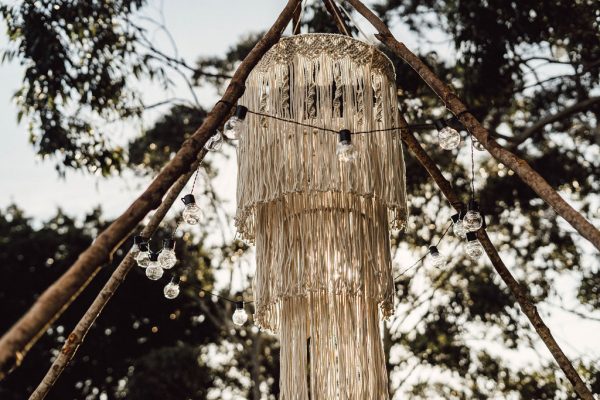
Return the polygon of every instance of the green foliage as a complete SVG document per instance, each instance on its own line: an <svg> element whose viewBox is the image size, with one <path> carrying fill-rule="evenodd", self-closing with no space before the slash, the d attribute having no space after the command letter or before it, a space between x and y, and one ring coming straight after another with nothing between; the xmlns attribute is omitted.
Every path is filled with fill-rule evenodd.
<svg viewBox="0 0 600 400"><path fill-rule="evenodd" d="M0 14L7 23L7 33L12 45L3 55L3 59L18 58L25 68L23 84L15 95L20 110L18 118L28 117L32 143L41 157L56 156L59 160L58 169L62 171L65 167L82 168L105 175L122 169L123 149L111 146L109 132L101 124L128 117L140 112L130 104L137 98L131 87L131 76L149 75L154 72L147 55L139 50L137 43L142 32L127 21L132 13L144 4L145 0L121 0L106 2L48 0L38 1L28 0L11 5L0 5Z"/></svg>

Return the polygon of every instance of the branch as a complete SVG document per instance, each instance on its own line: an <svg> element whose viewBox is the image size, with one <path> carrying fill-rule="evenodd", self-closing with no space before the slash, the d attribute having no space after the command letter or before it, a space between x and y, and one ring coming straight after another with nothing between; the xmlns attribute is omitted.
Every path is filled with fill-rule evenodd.
<svg viewBox="0 0 600 400"><path fill-rule="evenodd" d="M126 277L129 272L136 264L132 255L129 252L112 274L91 305L69 335L61 350L42 380L28 400L43 400L74 356L79 347L83 342L91 327ZM203 149L194 165L193 170L180 177L173 186L164 200L140 234L145 237L151 237L158 227L194 172L207 152Z"/></svg>
<svg viewBox="0 0 600 400"><path fill-rule="evenodd" d="M346 23L343 19L340 11L338 7L333 0L323 0L326 9L332 17L337 27L338 31L342 34L352 37L351 32Z"/></svg>
<svg viewBox="0 0 600 400"><path fill-rule="evenodd" d="M178 178L192 170L193 164L204 145L227 116L233 103L237 101L244 91L244 83L249 74L261 58L279 39L284 28L291 19L294 10L300 0L289 0L287 4L273 25L265 35L254 47L235 72L221 100L217 102L202 124L189 139L187 139L174 157L161 171L145 191L130 205L128 209L107 227L68 270L39 297L33 305L0 339L0 379L4 377L7 371L20 364L24 356L46 330L63 312L95 276L101 266L111 260L113 252L149 212L159 206L164 195Z"/></svg>
<svg viewBox="0 0 600 400"><path fill-rule="evenodd" d="M518 135L511 139L511 143L507 148L511 150L515 149L524 142L543 129L545 126L561 120L571 115L579 112L588 110L592 106L597 103L600 103L600 96L596 96L584 100L565 108L557 113L549 115L539 120L539 121L527 128Z"/></svg>
<svg viewBox="0 0 600 400"><path fill-rule="evenodd" d="M548 204L576 230L600 251L600 231L596 228L557 193L543 177L530 166L527 162L508 150L499 145L452 90L434 74L420 58L413 53L403 44L397 41L385 24L359 0L348 0L355 8L361 14L380 32L375 36L393 52L413 68L443 102L448 110L452 112L462 124L488 151L492 156L512 170Z"/></svg>
<svg viewBox="0 0 600 400"><path fill-rule="evenodd" d="M522 287L506 267L484 229L480 229L477 233L477 237L487 254L495 269L516 299L524 313L550 352L573 386L576 392L583 400L594 400L591 393L573 366L556 341L540 316L526 289ZM409 149L429 174L444 195L457 211L461 211L461 204L458 196L450 183L444 177L435 163L424 150L410 131L404 129L402 133L402 139ZM407 125L405 120L401 117L402 124Z"/></svg>

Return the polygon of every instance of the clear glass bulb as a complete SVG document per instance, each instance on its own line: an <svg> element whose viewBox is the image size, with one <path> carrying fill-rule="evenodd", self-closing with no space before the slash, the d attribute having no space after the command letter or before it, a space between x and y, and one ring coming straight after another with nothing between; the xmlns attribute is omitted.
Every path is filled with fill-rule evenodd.
<svg viewBox="0 0 600 400"><path fill-rule="evenodd" d="M430 256L430 265L435 268L440 269L444 267L446 263L446 259L441 253L437 252L438 253L430 253L429 258Z"/></svg>
<svg viewBox="0 0 600 400"><path fill-rule="evenodd" d="M144 252L139 252L135 259L139 267L146 268L151 264L150 257L150 253L146 251L142 251Z"/></svg>
<svg viewBox="0 0 600 400"><path fill-rule="evenodd" d="M464 220L457 220L453 225L453 232L455 236L463 239L466 237L466 233L467 231L464 226L463 221Z"/></svg>
<svg viewBox="0 0 600 400"><path fill-rule="evenodd" d="M195 225L199 223L201 218L201 211L199 207L198 207L196 203L191 203L186 205L182 214L182 217L185 222L191 225Z"/></svg>
<svg viewBox="0 0 600 400"><path fill-rule="evenodd" d="M455 129L448 126L446 126L438 131L438 136L439 144L443 149L447 150L451 150L455 149L459 146L461 139L459 132Z"/></svg>
<svg viewBox="0 0 600 400"><path fill-rule="evenodd" d="M158 256L158 262L160 266L164 269L169 269L173 268L177 261L176 255L174 250L173 249L163 248L163 249Z"/></svg>
<svg viewBox="0 0 600 400"><path fill-rule="evenodd" d="M232 116L224 125L224 133L227 137L235 139L239 139L246 121L240 119L236 116Z"/></svg>
<svg viewBox="0 0 600 400"><path fill-rule="evenodd" d="M472 210L468 210L463 219L463 225L466 230L472 232L479 230L483 224L483 220L481 215L478 211Z"/></svg>
<svg viewBox="0 0 600 400"><path fill-rule="evenodd" d="M130 250L130 253L135 260L141 251L138 245L137 244L133 244Z"/></svg>
<svg viewBox="0 0 600 400"><path fill-rule="evenodd" d="M235 312L234 312L232 317L233 323L239 326L241 326L245 324L248 319L248 315L245 310L244 308L236 308Z"/></svg>
<svg viewBox="0 0 600 400"><path fill-rule="evenodd" d="M221 132L217 130L215 134L206 142L204 148L209 151L216 151L220 150L224 140L223 136Z"/></svg>
<svg viewBox="0 0 600 400"><path fill-rule="evenodd" d="M146 269L146 275L149 279L154 280L159 280L163 275L164 271L162 267L157 263L159 262L151 262Z"/></svg>
<svg viewBox="0 0 600 400"><path fill-rule="evenodd" d="M483 252L483 248L479 242L478 240L471 240L473 241L468 241L465 245L465 251L468 257L473 260L477 260L478 259L482 256Z"/></svg>
<svg viewBox="0 0 600 400"><path fill-rule="evenodd" d="M354 146L350 141L343 140L337 143L336 150L336 154L339 160L343 162L350 162L354 161L357 157L357 152Z"/></svg>
<svg viewBox="0 0 600 400"><path fill-rule="evenodd" d="M169 282L164 288L163 293L164 291L164 296L168 299L173 299L177 297L179 295L180 291L180 287L178 283L173 282Z"/></svg>

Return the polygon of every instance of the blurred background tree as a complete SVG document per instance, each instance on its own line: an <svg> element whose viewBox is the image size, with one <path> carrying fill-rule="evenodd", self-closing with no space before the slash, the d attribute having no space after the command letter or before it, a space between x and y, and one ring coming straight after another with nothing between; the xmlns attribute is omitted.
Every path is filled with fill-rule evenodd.
<svg viewBox="0 0 600 400"><path fill-rule="evenodd" d="M492 1L378 0L373 6L393 29L406 29L419 38L421 46L415 49L430 67L453 87L502 144L515 150L595 223L599 223L600 153L600 14L594 2ZM160 169L207 114L196 100L168 99L169 110L148 129L121 146L113 145L110 121L143 118L145 111L157 105L144 103L134 81L154 80L169 88L172 73L185 77L190 87L216 87L218 91L261 34L250 33L221 56L199 58L194 65L156 49L141 21L145 0L101 2L46 0L0 6L12 46L3 53L3 60L16 59L26 65L23 86L15 95L21 111L17 117L29 123L32 144L40 155L54 158L59 173L70 167L109 176L129 169L146 176ZM231 276L231 268L249 250L243 243L210 240L209 233L223 229L223 210L211 182L216 175L215 166L207 160L200 188L213 206L201 230L179 235L177 245L184 282L181 296L168 302L138 268L133 272L100 317L73 362L53 390L49 398L134 399L276 398L278 393L278 348L276 339L249 326L235 329L231 322L232 305L205 295L200 289L215 290L216 276ZM560 371L541 353L536 336L488 262L468 261L460 250L461 242L450 235L441 245L445 254L452 254L444 271L421 265L402 273L442 232L452 211L418 163L406 154L411 216L408 231L393 238L398 266L398 313L387 325L385 344L389 357L390 391L398 398L488 399L493 398L548 399L575 398ZM600 304L600 263L596 254L510 171L484 153L476 153L476 188L495 244L515 274L531 292L545 315L559 309L596 322ZM97 209L80 222L59 210L54 218L39 224L31 220L15 204L0 214L0 264L10 281L0 285L0 329L5 330L76 257L106 223ZM23 399L40 380L69 331L125 252L120 249L112 265L107 265L86 292L48 332L19 369L0 384L1 399ZM395 65L402 110L409 122L423 122L445 114L443 106L412 70L389 53ZM467 201L470 170L467 145L457 153L440 151L433 132L420 132L419 139ZM302 21L303 32L337 32L320 1L308 2ZM595 393L600 393L600 367L597 355L582 355L573 361ZM156 244L176 226L169 220L153 240ZM454 48L453 57L443 56L436 48L441 42ZM219 286L226 297L240 296L231 285Z"/></svg>

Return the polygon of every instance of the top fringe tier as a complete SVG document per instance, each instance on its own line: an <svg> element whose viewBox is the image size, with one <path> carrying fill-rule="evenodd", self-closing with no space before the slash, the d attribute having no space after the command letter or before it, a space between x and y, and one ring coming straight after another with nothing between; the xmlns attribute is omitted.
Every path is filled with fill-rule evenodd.
<svg viewBox="0 0 600 400"><path fill-rule="evenodd" d="M247 118L247 130L242 132L238 149L237 228L243 238L254 241L256 205L277 201L293 193L339 192L375 199L388 209L391 228L403 228L407 215L405 184L405 168L399 131L377 132L352 135L352 142L358 151L358 159L349 165L338 161L335 152L338 136L334 133L260 116L249 114ZM348 129L352 132L381 130L398 126L398 109L394 69L390 60L375 47L345 36L329 34L307 34L284 38L263 57L246 81L246 92L239 102L251 110L293 121L334 130Z"/></svg>

